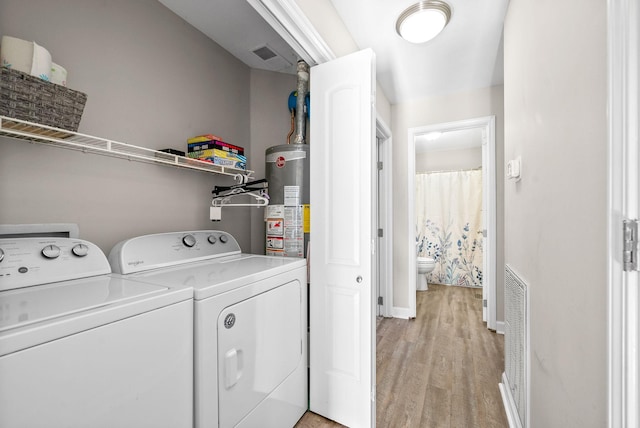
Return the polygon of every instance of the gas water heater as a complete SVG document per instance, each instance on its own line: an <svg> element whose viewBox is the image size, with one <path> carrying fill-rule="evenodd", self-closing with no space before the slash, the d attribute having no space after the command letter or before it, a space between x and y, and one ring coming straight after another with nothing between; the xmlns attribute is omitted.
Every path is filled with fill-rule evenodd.
<svg viewBox="0 0 640 428"><path fill-rule="evenodd" d="M289 98L289 110L291 114L291 130L287 138L287 144L271 147L266 150L266 179L268 183L269 203L265 210L266 232L266 255L293 257L306 257L310 228L310 216L309 145L305 144L306 132L306 120L309 114L308 86L309 82L309 66L303 61L299 61L297 67L297 90ZM294 143L288 144L294 129L294 114L296 133Z"/></svg>

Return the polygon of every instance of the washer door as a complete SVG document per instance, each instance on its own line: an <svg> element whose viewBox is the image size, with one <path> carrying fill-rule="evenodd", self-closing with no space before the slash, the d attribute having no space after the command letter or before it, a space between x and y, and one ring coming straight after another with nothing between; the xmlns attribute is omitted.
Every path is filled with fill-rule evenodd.
<svg viewBox="0 0 640 428"><path fill-rule="evenodd" d="M219 416L220 428L235 426L274 391L297 367L302 357L301 285L297 280L228 307L220 313L217 324L218 334L218 364Z"/></svg>

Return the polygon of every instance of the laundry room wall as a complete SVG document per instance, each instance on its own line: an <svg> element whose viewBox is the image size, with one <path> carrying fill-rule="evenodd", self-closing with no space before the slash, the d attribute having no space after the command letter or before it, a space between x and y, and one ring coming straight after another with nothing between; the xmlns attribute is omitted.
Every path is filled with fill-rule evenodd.
<svg viewBox="0 0 640 428"><path fill-rule="evenodd" d="M250 69L219 46L155 0L56 0L3 0L0 4L0 34L35 41L49 50L55 62L68 68L68 87L87 93L88 97L79 132L155 149L172 148L184 150L187 137L212 132L229 142L246 148L251 169L253 152L250 142ZM107 253L117 241L141 234L180 230L212 228L225 229L237 237L243 250L251 248L250 207L223 212L223 220L214 224L208 220L213 186L233 184L232 179L219 175L124 160L57 148L0 137L0 224L70 222L79 224L81 237L96 243Z"/></svg>
<svg viewBox="0 0 640 428"><path fill-rule="evenodd" d="M392 105L392 128L394 136L393 170L394 194L394 236L403 238L394 240L394 286L393 305L397 308L408 308L408 246L405 239L408 228L406 212L408 201L407 188L401 184L407 182L408 142L408 132L410 128L495 115L496 119L497 217L497 275L496 292L497 306L496 315L497 321L504 321L503 301L504 277L500 273L504 266L504 221L503 214L504 208L503 161L504 139L504 89L502 85L443 96L437 96L419 100Z"/></svg>

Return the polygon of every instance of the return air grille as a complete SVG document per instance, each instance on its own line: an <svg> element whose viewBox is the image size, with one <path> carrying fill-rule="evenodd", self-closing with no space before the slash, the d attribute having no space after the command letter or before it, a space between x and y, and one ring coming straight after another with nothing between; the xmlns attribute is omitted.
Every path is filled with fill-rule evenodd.
<svg viewBox="0 0 640 428"><path fill-rule="evenodd" d="M528 319L526 309L527 284L507 265L505 269L505 374L507 378L511 397L515 405L522 428L526 426L526 396L527 392L526 359L526 335Z"/></svg>

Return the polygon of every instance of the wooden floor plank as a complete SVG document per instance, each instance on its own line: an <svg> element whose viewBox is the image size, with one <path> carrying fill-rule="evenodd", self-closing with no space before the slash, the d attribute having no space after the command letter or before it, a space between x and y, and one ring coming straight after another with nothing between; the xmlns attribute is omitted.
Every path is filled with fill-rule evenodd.
<svg viewBox="0 0 640 428"><path fill-rule="evenodd" d="M482 320L482 300L477 295L482 291L477 289L429 284L429 290L417 292L416 319L406 320L389 318L377 320L376 386L377 390L376 425L382 428L465 428L470 427L504 428L508 426L498 386L504 367L504 337L487 329ZM330 428L343 426L307 411L295 428Z"/></svg>

